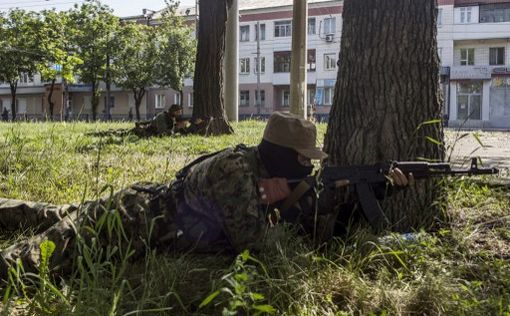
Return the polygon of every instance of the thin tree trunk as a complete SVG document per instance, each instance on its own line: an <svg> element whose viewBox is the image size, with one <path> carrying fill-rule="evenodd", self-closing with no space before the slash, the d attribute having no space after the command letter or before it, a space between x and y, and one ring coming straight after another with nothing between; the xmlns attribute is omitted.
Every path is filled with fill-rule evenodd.
<svg viewBox="0 0 510 316"><path fill-rule="evenodd" d="M342 40L340 54L340 64L333 105L325 141L325 148L329 155L329 163L336 165L371 164L379 161L428 159L444 160L444 148L428 141L427 137L443 142L443 132L440 123L420 125L425 122L441 118L441 100L439 89L439 64L437 55L436 0L344 0ZM414 187L396 194L385 202L385 211L394 230L404 231L430 225L440 213L439 203L444 196L442 187L433 181L422 181Z"/></svg>
<svg viewBox="0 0 510 316"><path fill-rule="evenodd" d="M11 94L11 111L12 121L15 121L16 119L16 102L17 84L17 80L14 82L9 82Z"/></svg>
<svg viewBox="0 0 510 316"><path fill-rule="evenodd" d="M50 90L47 98L50 114L50 120L53 120L54 110L54 103L52 99L53 94L54 90L54 87L56 79L54 77L51 82Z"/></svg>
<svg viewBox="0 0 510 316"><path fill-rule="evenodd" d="M135 102L135 108L137 122L141 120L140 110L140 106L143 98L146 92L147 91L143 88L138 90L136 89L133 90Z"/></svg>
<svg viewBox="0 0 510 316"><path fill-rule="evenodd" d="M230 0L219 0L217 1L201 1L199 8L199 16L198 43L196 63L194 79L195 101L195 105L193 108L193 118L199 118L208 122L207 129L200 129L201 133L208 135L233 134L233 130L228 122L226 117L223 93L223 61L225 46L225 37L228 5L232 4Z"/></svg>
<svg viewBox="0 0 510 316"><path fill-rule="evenodd" d="M92 109L92 115L93 121L95 121L97 117L97 111L99 100L97 93L97 84L96 82L92 82L92 87L91 91L92 95L91 105Z"/></svg>

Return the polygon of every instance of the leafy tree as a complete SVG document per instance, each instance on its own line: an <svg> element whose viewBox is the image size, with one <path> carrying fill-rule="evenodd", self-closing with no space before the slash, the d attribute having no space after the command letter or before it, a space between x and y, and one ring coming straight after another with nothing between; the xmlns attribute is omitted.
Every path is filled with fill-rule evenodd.
<svg viewBox="0 0 510 316"><path fill-rule="evenodd" d="M156 64L158 57L155 36L155 29L144 25L131 23L122 26L121 30L117 34L117 42L120 43L122 48L117 55L113 65L114 83L124 89L132 91L134 95L136 116L137 120L140 120L140 107L142 100L146 93L147 88L155 84L156 80Z"/></svg>
<svg viewBox="0 0 510 316"><path fill-rule="evenodd" d="M99 83L110 75L107 72L107 61L115 47L111 42L119 25L119 19L112 14L112 10L97 0L87 0L80 6L76 5L70 12L70 18L74 21L76 28L76 34L72 37L83 63L77 67L78 73L82 82L91 84L92 102L92 117L94 121L97 117L97 110L100 96Z"/></svg>
<svg viewBox="0 0 510 316"><path fill-rule="evenodd" d="M443 147L437 145L443 140L443 132L439 121L442 102L439 91L439 65L437 53L436 0L344 0L343 29L340 54L340 64L336 89L325 141L329 163L337 165L369 164L381 161L426 159L440 160L444 158ZM420 181L416 186L387 200L386 213L396 230L407 230L429 224L439 213L438 205L444 192L434 181Z"/></svg>
<svg viewBox="0 0 510 316"><path fill-rule="evenodd" d="M44 60L44 55L40 49L43 33L41 32L42 24L38 14L18 9L10 11L7 15L1 18L0 37L0 80L9 84L11 93L11 107L12 119L16 120L16 96L18 83L22 74L32 78L37 72L38 65Z"/></svg>
<svg viewBox="0 0 510 316"><path fill-rule="evenodd" d="M185 77L191 77L194 67L196 48L196 42L192 36L192 29L188 26L184 24L183 18L175 14L177 6L176 1L166 1L167 5L167 9L162 13L161 23L157 28L158 55L156 71L157 71L157 84L171 88L181 93L181 103L183 99L182 92Z"/></svg>
<svg viewBox="0 0 510 316"><path fill-rule="evenodd" d="M42 32L45 36L42 42L41 49L44 56L44 61L39 66L39 71L43 81L51 81L50 91L47 98L49 107L50 117L53 120L54 110L54 104L52 98L55 82L59 76L66 82L74 82L74 78L76 67L83 62L72 50L72 46L70 39L75 31L73 24L66 12L57 12L54 10L42 11L44 22Z"/></svg>
<svg viewBox="0 0 510 316"><path fill-rule="evenodd" d="M182 91L183 82L186 75L192 72L195 47L190 28L183 23L182 18L175 15L175 6L170 3L167 9L163 14L160 25L155 28L139 24L128 23L122 26L116 37L115 44L121 48L116 55L113 65L114 81L118 86L133 92L135 100L136 119L140 121L140 105L148 87L155 85L170 87L178 91Z"/></svg>

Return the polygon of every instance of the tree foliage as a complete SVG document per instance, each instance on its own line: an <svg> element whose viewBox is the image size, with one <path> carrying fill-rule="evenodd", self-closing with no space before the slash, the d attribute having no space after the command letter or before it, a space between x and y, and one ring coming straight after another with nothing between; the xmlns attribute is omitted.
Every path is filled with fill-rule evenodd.
<svg viewBox="0 0 510 316"><path fill-rule="evenodd" d="M97 0L86 0L83 4L75 6L70 12L70 18L75 22L76 32L72 39L77 48L79 55L83 62L77 68L81 81L91 85L92 99L92 118L96 120L100 94L99 83L104 80L106 73L107 58L112 55L112 51L118 47L111 43L119 26L119 19L113 15L111 9Z"/></svg>
<svg viewBox="0 0 510 316"><path fill-rule="evenodd" d="M37 73L39 64L43 61L45 57L40 49L41 46L43 33L41 32L42 24L38 14L18 9L10 10L7 15L1 17L0 34L0 80L9 84L11 92L11 109L12 119L16 120L16 95L18 83L21 75L25 75L31 78Z"/></svg>
<svg viewBox="0 0 510 316"><path fill-rule="evenodd" d="M82 63L82 59L78 57L73 44L71 40L76 32L74 25L67 12L57 12L53 10L42 11L43 20L43 24L41 32L44 35L42 40L40 49L42 50L44 57L44 61L38 65L38 69L41 75L42 81L51 81L50 91L48 97L48 101L50 113L50 117L53 117L54 111L53 112L54 105L52 100L53 88L58 77L62 78L67 82L73 83L75 79L76 67Z"/></svg>

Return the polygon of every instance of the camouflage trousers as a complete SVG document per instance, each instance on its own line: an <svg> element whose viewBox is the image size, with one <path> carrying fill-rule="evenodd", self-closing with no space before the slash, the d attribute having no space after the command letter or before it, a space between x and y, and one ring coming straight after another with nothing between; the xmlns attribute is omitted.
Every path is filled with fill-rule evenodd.
<svg viewBox="0 0 510 316"><path fill-rule="evenodd" d="M20 241L9 247L0 251L0 279L5 279L8 268L20 261L25 272L35 272L40 265L41 257L41 244L48 239L56 245L55 250L50 260L50 271L71 271L73 259L76 255L78 238L86 244L94 242L104 245L123 245L133 251L135 256L143 255L147 249L159 249L164 250L170 247L177 234L174 217L175 213L175 201L170 185L145 184L137 184L113 194L108 198L85 202L80 205L55 205L4 199L0 199L0 229L4 234L22 229L29 229L35 231L35 236Z"/></svg>

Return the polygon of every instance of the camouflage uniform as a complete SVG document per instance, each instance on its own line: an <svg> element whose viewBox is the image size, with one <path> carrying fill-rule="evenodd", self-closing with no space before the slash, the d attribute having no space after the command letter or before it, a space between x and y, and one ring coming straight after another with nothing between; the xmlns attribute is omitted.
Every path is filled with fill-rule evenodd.
<svg viewBox="0 0 510 316"><path fill-rule="evenodd" d="M239 146L235 149L227 149L201 161L180 173L180 177L170 185L140 184L134 185L113 195L112 198L86 202L81 205L68 205L58 206L42 203L37 203L0 199L0 228L4 231L11 231L29 226L37 228L35 237L19 242L0 252L0 276L5 277L6 266L13 264L17 259L21 260L26 271L35 271L40 262L40 245L46 238L56 243L56 249L52 257L50 266L53 270L70 268L75 252L75 242L78 237L88 242L95 240L106 245L121 239L135 250L135 255L142 255L148 246L163 251L173 250L217 251L224 250L240 251L246 248L253 248L263 236L266 228L266 209L259 203L258 179L270 177L262 164L256 147L250 148ZM113 216L122 222L123 234L116 237L108 233L104 223L107 216ZM95 227L99 235L95 235L88 227Z"/></svg>
<svg viewBox="0 0 510 316"><path fill-rule="evenodd" d="M168 110L158 113L152 120L144 122L136 123L136 127L131 130L131 132L140 137L144 137L159 136L169 135L173 134L173 129L175 124L174 119Z"/></svg>

